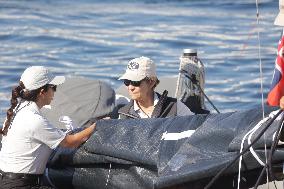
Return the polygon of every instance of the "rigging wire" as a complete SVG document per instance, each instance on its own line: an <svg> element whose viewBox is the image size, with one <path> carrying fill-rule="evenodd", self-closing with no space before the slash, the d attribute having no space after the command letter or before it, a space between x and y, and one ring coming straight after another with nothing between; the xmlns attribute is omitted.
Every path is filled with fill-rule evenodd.
<svg viewBox="0 0 284 189"><path fill-rule="evenodd" d="M272 157L278 142L280 138L280 134L283 126L283 121L284 117L282 115L282 118L280 122L280 125L277 131L277 139L274 139L273 146L272 144L271 149L268 157L265 132L268 128L273 122L273 121L284 111L280 109L277 114L273 117L263 130L257 136L254 140L253 142L249 143L246 149L240 152L236 158L229 164L226 166L220 171L213 178L205 187L205 189L206 189L210 188L217 179L231 166L240 158L240 162L243 154L244 155L253 145L262 135L264 136L265 158L266 162L258 179L256 183L254 188L256 188L259 184L264 173L266 172L267 178L266 176L267 186L269 189L269 172L272 176ZM259 66L260 74L261 96L262 109L262 113L263 121L265 117L264 108L264 102L263 81L262 62L261 55L260 34L259 30L257 27L258 46ZM256 12L257 26L259 26L259 6L258 0L256 0ZM240 182L238 178L238 180L238 189ZM239 169L239 173L240 175L240 171ZM275 183L274 184L276 187Z"/></svg>
<svg viewBox="0 0 284 189"><path fill-rule="evenodd" d="M259 5L258 7L259 3L258 0L256 0L256 15L257 27L258 25L257 29L258 47L259 66L260 75L260 79L261 95L262 112L263 120L264 118L264 100L263 83L263 76L262 67L261 50L260 36L259 27ZM264 132L264 141L265 159L267 165L267 159L268 161L267 154L266 137L266 135ZM266 174L267 182L267 186L269 182L269 175L268 171L266 171L267 175Z"/></svg>
<svg viewBox="0 0 284 189"><path fill-rule="evenodd" d="M265 115L264 114L264 100L263 83L263 78L262 65L261 52L260 35L259 29L257 29L258 45L258 51L259 63L260 77L261 93L262 110L262 115L264 120ZM257 13L256 11L257 26L259 26L259 15L258 0L256 0L256 9Z"/></svg>
<svg viewBox="0 0 284 189"><path fill-rule="evenodd" d="M240 154L242 151L242 146L247 135L249 135L248 140L249 145L250 143L251 137L254 132L261 126L261 123L265 122L268 118L265 119L264 110L263 83L262 61L261 56L261 55L260 34L259 29L259 6L258 0L256 0L256 22L257 28L256 26L257 31L258 47L259 68L260 76L260 80L261 96L262 114L262 121L258 124L260 124L257 128L257 126L252 130L247 133L243 139L241 146ZM267 165L267 155L266 136L264 132L264 141L265 159L265 164L259 159L256 153L253 149L254 148L250 148L250 150L252 154L261 165L263 166ZM237 188L238 189L240 188L240 180L242 161L242 156L240 156L239 163L238 177ZM267 175L267 183L269 182L268 175L268 171L266 171Z"/></svg>
<svg viewBox="0 0 284 189"><path fill-rule="evenodd" d="M183 73L186 78L190 79L191 82L196 86L197 86L200 91L211 105L215 110L217 113L221 113L220 112L217 108L205 93L202 89L200 85L196 79L197 78L190 77L185 70L181 70L180 73Z"/></svg>

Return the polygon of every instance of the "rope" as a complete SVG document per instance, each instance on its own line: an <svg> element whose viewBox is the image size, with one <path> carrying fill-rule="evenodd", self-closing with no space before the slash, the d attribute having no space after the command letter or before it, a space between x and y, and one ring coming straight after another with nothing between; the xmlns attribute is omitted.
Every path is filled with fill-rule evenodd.
<svg viewBox="0 0 284 189"><path fill-rule="evenodd" d="M191 96L200 97L200 107L203 108L205 107L204 100L204 93L205 92L201 91L204 87L205 77L204 65L202 61L197 57L197 53L196 55L185 55L183 54L180 58L180 63L179 72L176 89L175 94L175 98L182 98L186 97L187 98ZM184 74L183 76L182 72L184 72L191 76L196 78L194 79L198 82L199 86L195 85L190 79L191 82L187 82L189 81L183 79Z"/></svg>
<svg viewBox="0 0 284 189"><path fill-rule="evenodd" d="M269 171L271 176L273 175L272 172L272 157L275 151L277 145L279 141L281 134L281 133L283 126L284 115L282 115L282 117L279 123L278 130L277 128L276 134L276 138L274 138L273 144L271 146L270 155L269 153L268 161L265 165L263 169L262 170L261 174L260 174L258 179L254 187L254 189L256 189L259 185L265 171L267 168Z"/></svg>
<svg viewBox="0 0 284 189"><path fill-rule="evenodd" d="M254 145L256 141L258 141L260 138L269 127L274 121L283 111L284 110L279 110L276 115L272 118L261 132L255 137L254 141L249 145L239 154L230 162L232 163L230 163L217 173L205 187L204 189L209 189L220 176L230 167L244 154L248 151L250 147Z"/></svg>
<svg viewBox="0 0 284 189"><path fill-rule="evenodd" d="M179 72L184 74L186 78L190 79L191 82L198 87L200 91L204 96L207 100L218 113L220 113L220 112L217 108L212 102L202 89L200 85L198 84L196 79L194 79L188 75L186 71L184 70L179 70L181 71Z"/></svg>
<svg viewBox="0 0 284 189"><path fill-rule="evenodd" d="M248 132L245 135L242 140L241 144L240 153L242 152L245 140L248 136L248 142L249 146L251 144L251 140L252 136L257 130L262 127L264 123L268 121L269 118L273 118L274 114L275 116L275 111L269 114L269 116L264 119L263 119L255 126ZM256 153L253 148L254 147L249 147L250 151L255 159L259 162L260 165L265 166L267 163L262 162L262 161ZM241 165L242 160L242 156L241 155L239 161L238 178L238 189L240 188L240 181L241 169L242 163Z"/></svg>

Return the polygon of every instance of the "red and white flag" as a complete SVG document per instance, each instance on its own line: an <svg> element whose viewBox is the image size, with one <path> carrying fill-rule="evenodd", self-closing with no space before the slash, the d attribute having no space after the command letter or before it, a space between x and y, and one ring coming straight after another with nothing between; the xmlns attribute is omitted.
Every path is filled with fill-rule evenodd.
<svg viewBox="0 0 284 189"><path fill-rule="evenodd" d="M283 51L284 45L284 30L283 30L281 38L279 42L278 47L277 56L275 62L275 67L272 82L271 86L270 91L268 94L267 100L267 104L271 106L279 106L279 101L282 96L284 96L284 56L283 58L284 49Z"/></svg>

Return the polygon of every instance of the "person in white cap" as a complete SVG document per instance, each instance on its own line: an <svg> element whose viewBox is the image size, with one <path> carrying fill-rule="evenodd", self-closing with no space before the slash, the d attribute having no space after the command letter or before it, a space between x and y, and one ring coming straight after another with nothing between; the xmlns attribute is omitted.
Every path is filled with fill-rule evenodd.
<svg viewBox="0 0 284 189"><path fill-rule="evenodd" d="M48 69L42 66L33 66L26 69L22 75L18 86L12 90L11 105L7 112L7 116L2 128L0 131L3 136L2 139L2 147L0 153L0 189L20 188L22 189L37 188L39 185L39 180L45 169L48 159L52 152L57 146L70 147L77 147L87 140L93 132L95 128L95 124L73 135L69 135L51 125L49 121L44 117L42 115L40 109L44 106L50 104L54 96L54 92L56 91L56 86L61 84L65 81L65 77L61 76L53 76Z"/></svg>
<svg viewBox="0 0 284 189"><path fill-rule="evenodd" d="M284 0L279 0L279 12L276 18L275 19L274 24L278 26L284 26Z"/></svg>
<svg viewBox="0 0 284 189"><path fill-rule="evenodd" d="M185 104L175 98L168 97L167 95L168 91L165 90L162 94L155 92L155 88L159 83L156 73L156 67L154 63L150 58L142 56L143 57L136 58L129 61L126 71L123 76L120 77L119 80L124 80L124 84L126 85L131 101L125 106L119 109L119 118L153 118L174 116L193 115L193 114Z"/></svg>

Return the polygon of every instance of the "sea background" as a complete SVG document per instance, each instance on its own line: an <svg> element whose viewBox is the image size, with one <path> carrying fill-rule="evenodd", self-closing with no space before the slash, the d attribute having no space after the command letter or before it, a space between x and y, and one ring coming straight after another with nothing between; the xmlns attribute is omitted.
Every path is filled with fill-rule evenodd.
<svg viewBox="0 0 284 189"><path fill-rule="evenodd" d="M130 0L79 0L0 0L0 119L2 123L10 103L11 88L17 84L21 74L26 67L33 65L43 65L48 67L56 74L64 75L68 77L77 76L102 80L109 83L115 89L121 85L121 81L116 80L124 71L129 60L141 56L147 56L153 59L157 65L158 77L177 76L179 65L179 58L184 48L194 48L198 50L198 57L204 62L206 71L205 82L205 92L221 112L244 110L256 106L261 106L262 102L261 82L263 85L263 96L265 101L270 87L277 50L278 41L281 35L282 27L272 25L278 12L278 0L260 0L258 5L259 11L259 21L257 17L256 1L252 0ZM260 61L262 69L260 73Z"/></svg>

